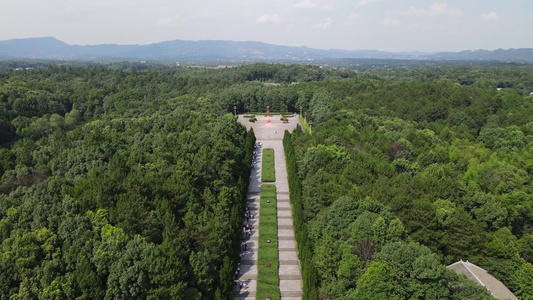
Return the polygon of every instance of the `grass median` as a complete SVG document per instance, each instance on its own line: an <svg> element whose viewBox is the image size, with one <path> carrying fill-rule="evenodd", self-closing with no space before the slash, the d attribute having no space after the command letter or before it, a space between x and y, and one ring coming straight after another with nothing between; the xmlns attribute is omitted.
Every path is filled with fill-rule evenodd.
<svg viewBox="0 0 533 300"><path fill-rule="evenodd" d="M262 158L261 175L261 181L264 182L275 182L275 173L274 154L274 150L271 148L266 148L264 149L263 150Z"/></svg>
<svg viewBox="0 0 533 300"><path fill-rule="evenodd" d="M276 186L272 184L261 184L260 199L259 241L258 256L258 273L256 299L264 300L267 295L274 299L280 299L279 282L279 277L278 272L279 266L277 222Z"/></svg>

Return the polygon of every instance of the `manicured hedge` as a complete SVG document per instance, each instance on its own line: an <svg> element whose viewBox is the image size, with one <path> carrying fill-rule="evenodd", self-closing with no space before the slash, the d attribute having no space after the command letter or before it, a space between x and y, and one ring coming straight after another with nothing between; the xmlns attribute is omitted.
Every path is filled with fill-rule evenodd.
<svg viewBox="0 0 533 300"><path fill-rule="evenodd" d="M271 112L270 115L271 116L281 115L284 116L292 116L293 114L289 112ZM265 116L268 114L265 112L255 112L252 114L256 115L260 115Z"/></svg>
<svg viewBox="0 0 533 300"><path fill-rule="evenodd" d="M280 299L279 282L279 277L278 273L279 267L278 241L277 224L277 216L276 187L272 184L264 184L261 186L260 197L259 227L258 258L257 264L258 268L258 273L256 295L256 299L265 299L266 296L270 296L273 299ZM270 268L264 265L270 263ZM270 238L270 243L265 242Z"/></svg>
<svg viewBox="0 0 533 300"><path fill-rule="evenodd" d="M244 146L245 150L242 167L238 181L238 185L239 189L235 195L235 199L242 204L233 206L230 217L233 235L232 241L226 241L232 244L231 251L226 255L229 259L224 261L224 263L220 270L219 276L220 282L226 283L220 287L220 294L224 295L222 298L230 299L233 295L235 264L236 266L242 234L242 215L244 214L247 201L247 190L249 183L249 175L251 172L251 165L254 147L256 140L255 134L252 127L246 135Z"/></svg>
<svg viewBox="0 0 533 300"><path fill-rule="evenodd" d="M308 123L307 122L303 117L303 116L300 115L299 117L300 121L304 128L304 130L310 132L310 128Z"/></svg>
<svg viewBox="0 0 533 300"><path fill-rule="evenodd" d="M262 159L261 176L261 181L264 182L275 182L276 178L275 177L275 169L274 154L274 150L271 148L265 148L263 151Z"/></svg>
<svg viewBox="0 0 533 300"><path fill-rule="evenodd" d="M296 159L291 139L291 134L287 131L285 131L283 142L285 152L287 168L290 193L290 198L293 220L293 224L295 232L295 238L297 242L299 259L301 264L303 281L303 299L318 300L318 295L317 285L318 283L317 270L313 263L313 259L308 237L306 224L303 220L303 212L302 189L300 178L298 177Z"/></svg>

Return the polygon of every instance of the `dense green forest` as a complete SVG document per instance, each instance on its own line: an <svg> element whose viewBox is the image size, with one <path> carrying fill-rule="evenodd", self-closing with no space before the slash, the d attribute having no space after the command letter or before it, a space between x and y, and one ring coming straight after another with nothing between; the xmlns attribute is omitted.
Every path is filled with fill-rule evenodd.
<svg viewBox="0 0 533 300"><path fill-rule="evenodd" d="M379 70L380 78L326 79L317 83L304 83L300 85L306 94L298 100L315 126L312 134L295 131L291 138L297 163L294 171L302 182L301 213L312 263L316 269L317 295L322 299L412 298L461 297L479 295L468 288L453 290L461 286L443 266L461 259L476 263L504 282L520 299L533 298L533 255L533 185L531 180L533 161L533 106L531 68L515 69L477 68L461 67Z"/></svg>
<svg viewBox="0 0 533 300"><path fill-rule="evenodd" d="M138 73L86 68L51 68L44 70L2 73L0 81L0 94L3 147L0 151L0 239L2 243L0 255L0 299L231 299L232 280L250 165L254 137L246 132L233 115L225 113L204 98L189 94L179 87L180 80L153 73Z"/></svg>
<svg viewBox="0 0 533 300"><path fill-rule="evenodd" d="M462 258L477 264L501 280L521 299L533 298L533 181L533 95L533 66L433 66L371 69L361 72L297 65L257 64L219 70L157 65L141 68L125 63L106 66L40 66L32 70L3 70L0 77L0 299L133 299L230 299L242 216L254 139L230 112L264 111L269 104L272 111L302 111L313 124L313 133L297 131L285 138L293 153L292 180L300 185L290 195L298 200L295 219L300 253L308 299L415 298L421 299L438 297L484 299L491 295L443 267ZM265 86L262 81L282 84Z"/></svg>

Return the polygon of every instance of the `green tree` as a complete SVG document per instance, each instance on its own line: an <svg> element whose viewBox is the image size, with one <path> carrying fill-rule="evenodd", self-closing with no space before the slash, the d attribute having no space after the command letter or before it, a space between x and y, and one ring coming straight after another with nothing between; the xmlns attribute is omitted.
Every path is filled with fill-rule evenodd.
<svg viewBox="0 0 533 300"><path fill-rule="evenodd" d="M192 252L189 259L190 259L192 269L192 273L194 280L195 285L202 295L202 297L211 298L214 292L213 285L214 279L214 269L209 252L207 250L199 252Z"/></svg>
<svg viewBox="0 0 533 300"><path fill-rule="evenodd" d="M368 267L357 283L357 287L353 293L347 298L352 299L401 299L392 293L394 283L390 268L386 263L378 262L372 262Z"/></svg>
<svg viewBox="0 0 533 300"><path fill-rule="evenodd" d="M355 253L355 249L350 245L344 247L342 254L342 258L339 263L339 266L337 272L337 277L342 284L344 286L348 289L351 288L355 288L357 280L360 276L363 269L363 265L359 258Z"/></svg>
<svg viewBox="0 0 533 300"><path fill-rule="evenodd" d="M148 258L154 246L136 235L132 240L128 241L124 251L120 256L117 261L113 262L109 269L109 274L107 282L107 289L105 299L114 299L121 298L125 299L146 298L149 285Z"/></svg>
<svg viewBox="0 0 533 300"><path fill-rule="evenodd" d="M317 270L319 275L323 280L335 278L337 267L339 259L339 255L335 250L335 243L333 237L329 234L323 233L322 237L316 247L315 252L315 262Z"/></svg>

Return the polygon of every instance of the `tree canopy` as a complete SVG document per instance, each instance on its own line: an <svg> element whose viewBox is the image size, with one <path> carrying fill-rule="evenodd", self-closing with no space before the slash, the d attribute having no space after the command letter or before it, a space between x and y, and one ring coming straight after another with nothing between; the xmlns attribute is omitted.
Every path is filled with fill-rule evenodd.
<svg viewBox="0 0 533 300"><path fill-rule="evenodd" d="M303 112L303 117L312 124L312 132L297 130L285 138L295 222L306 295L310 299L394 299L417 298L490 299L488 291L444 268L460 258L478 264L503 282L521 299L532 298L533 222L532 174L533 112L533 70L532 66L492 65L431 66L369 69L359 71L327 69L308 65L256 64L221 70L127 63L80 65L34 63L35 69L17 71L5 67L0 77L0 298L167 299L231 299L232 275L236 262L240 226L255 137L236 122L233 107L240 113L265 111L268 104L273 111Z"/></svg>

